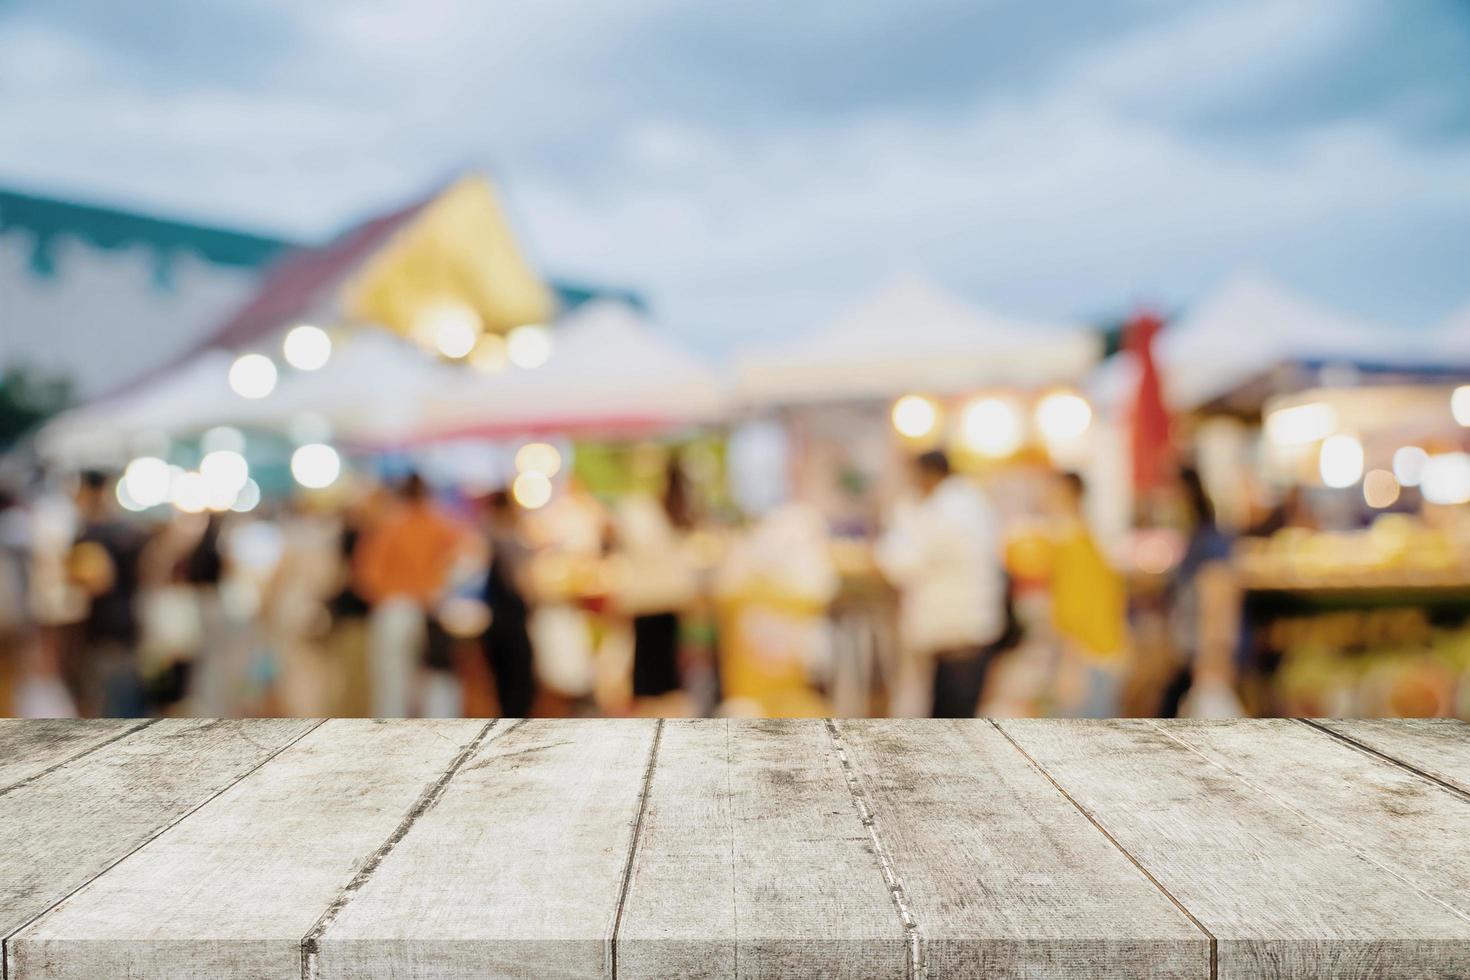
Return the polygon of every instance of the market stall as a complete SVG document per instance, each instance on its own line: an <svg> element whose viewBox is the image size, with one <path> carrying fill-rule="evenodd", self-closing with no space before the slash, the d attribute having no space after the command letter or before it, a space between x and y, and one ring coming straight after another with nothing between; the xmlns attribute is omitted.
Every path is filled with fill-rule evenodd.
<svg viewBox="0 0 1470 980"><path fill-rule="evenodd" d="M1262 468L1265 481L1285 489L1295 513L1269 514L1257 533L1237 546L1236 562L1245 600L1248 676L1258 711L1325 714L1470 715L1470 522L1465 505L1470 502L1470 371L1446 366L1415 378L1400 370L1393 384L1372 384L1372 376L1353 387L1318 387L1270 400L1265 407Z"/></svg>
<svg viewBox="0 0 1470 980"><path fill-rule="evenodd" d="M1397 330L1329 312L1258 276L1239 276L1164 329L1153 349L1172 421L1173 451L1199 469L1223 532L1236 538L1229 563L1239 595L1238 689L1244 710L1257 714L1464 714L1470 710L1470 537L1463 506L1470 498L1470 362L1448 341L1456 330ZM1135 597L1164 593L1186 546L1172 536L1168 493L1140 511L1149 525L1126 552L1134 561ZM1099 370L1088 390L1111 414L1123 414L1136 367L1121 356Z"/></svg>
<svg viewBox="0 0 1470 980"><path fill-rule="evenodd" d="M207 350L180 368L150 384L101 403L85 405L57 420L43 435L42 450L52 458L122 465L129 446L141 436L146 444L148 434L195 434L217 426L314 435L366 447L396 442L413 432L422 400L462 373L413 344L380 328L362 327L318 370L284 373L268 398L244 399L229 384L235 356L224 350Z"/></svg>
<svg viewBox="0 0 1470 980"><path fill-rule="evenodd" d="M1259 412L1261 402L1272 394L1294 390L1315 372L1349 372L1358 367L1423 366L1443 359L1431 331L1412 332L1341 314L1313 303L1259 273L1235 275L1167 325L1154 347L1168 407L1175 412L1210 411ZM1134 389L1134 367L1127 356L1110 357L1089 379L1088 392L1101 408L1121 408L1126 394Z"/></svg>
<svg viewBox="0 0 1470 980"><path fill-rule="evenodd" d="M187 476L208 451L200 438L211 429L230 427L258 438L227 440L251 462L270 462L259 457L339 440L354 449L370 450L401 442L417 429L420 408L429 392L444 390L457 375L533 370L555 346L548 326L558 312L560 296L522 257L494 188L482 177L469 174L419 200L355 225L324 246L294 250L272 268L249 300L175 362L129 388L60 416L41 433L37 445L53 466L118 468L137 458L158 459Z"/></svg>
<svg viewBox="0 0 1470 980"><path fill-rule="evenodd" d="M489 437L543 434L633 435L693 424L716 422L723 418L727 403L724 382L708 364L658 333L645 315L623 302L591 302L556 324L554 345L534 371L506 372L491 376L465 373L426 395L415 435L422 439L474 436Z"/></svg>
<svg viewBox="0 0 1470 980"><path fill-rule="evenodd" d="M990 386L1028 388L1076 382L1094 363L1099 350L1096 337L1074 324L1042 323L1020 320L971 306L924 277L908 273L892 280L816 330L747 354L737 362L737 394L746 405L761 406L893 399L907 393L959 394Z"/></svg>
<svg viewBox="0 0 1470 980"><path fill-rule="evenodd" d="M58 471L95 467L116 471L115 503L142 516L149 533L178 526L203 541L204 528L247 528L256 521L274 536L300 513L326 543L313 557L352 583L358 570L336 550L403 502L393 498L410 472L425 480L445 516L478 540L495 507L493 490L507 490L526 545L538 666L546 689L577 699L590 692L589 645L627 625L627 535L610 535L625 501L655 503L676 468L701 503L721 481L722 443L715 428L727 406L723 382L710 367L657 333L637 296L545 281L523 259L493 187L473 175L454 182L419 201L360 223L323 247L298 250L274 267L251 299L174 364L128 389L55 419L38 440L42 453ZM484 630L479 546L469 546L439 613L460 648ZM691 580L709 569L711 547L708 534L685 541ZM608 710L625 711L628 697L612 696ZM286 562L279 538L271 561Z"/></svg>
<svg viewBox="0 0 1470 980"><path fill-rule="evenodd" d="M941 446L950 450L964 469L977 470L1039 450L1057 456L1079 448L1093 413L1074 389L1101 353L1098 335L1078 325L1024 321L976 308L925 278L911 274L898 277L815 331L749 354L736 367L736 397L751 416L779 418L791 432L798 495L820 506L840 524L858 525L870 520L869 506L884 472L891 472L896 453Z"/></svg>
<svg viewBox="0 0 1470 980"><path fill-rule="evenodd" d="M1101 337L1081 324L1024 320L975 306L923 276L908 273L893 279L814 330L751 352L736 364L736 396L757 427L778 423L783 431L788 496L812 508L831 531L830 560L841 582L830 607L830 687L847 703L866 711L874 674L882 674L891 697L901 682L892 616L896 597L873 565L869 545L891 516L892 505L910 490L910 458L925 450L944 449L957 470L984 483L1008 536L1031 536L1045 499L1047 479L1055 466L1084 467L1090 464L1092 409L1076 388L1101 353ZM763 614L772 597L751 606Z"/></svg>

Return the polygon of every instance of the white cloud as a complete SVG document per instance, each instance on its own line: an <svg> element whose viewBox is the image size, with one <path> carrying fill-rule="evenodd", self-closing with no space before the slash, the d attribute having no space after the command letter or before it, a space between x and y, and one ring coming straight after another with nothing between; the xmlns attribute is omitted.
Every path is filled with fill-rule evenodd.
<svg viewBox="0 0 1470 980"><path fill-rule="evenodd" d="M878 103L831 112L752 115L748 78L674 72L655 29L681 7L666 0L592 4L571 0L510 4L428 0L410 6L331 1L280 8L298 37L246 87L191 84L187 77L164 89L123 72L98 80L106 54L78 38L33 27L13 33L0 66L0 131L27 135L0 143L0 176L306 234L322 234L365 210L396 203L465 162L485 162L507 180L514 210L547 268L645 288L673 324L716 345L736 336L803 326L897 266L928 265L953 286L1018 312L1059 317L1119 308L1140 294L1181 301L1247 262L1343 288L1345 297L1377 284L1376 314L1417 321L1462 284L1391 280L1385 257L1403 251L1416 214L1470 216L1467 144L1410 145L1377 119L1321 120L1245 140L1200 132L1195 120L1265 98L1303 73L1332 70L1334 54L1364 29L1364 5L1316 0L1165 6L1150 24L1101 38L1032 87L929 108ZM664 95L684 88L709 97L701 112ZM1365 233L1343 269L1344 234Z"/></svg>

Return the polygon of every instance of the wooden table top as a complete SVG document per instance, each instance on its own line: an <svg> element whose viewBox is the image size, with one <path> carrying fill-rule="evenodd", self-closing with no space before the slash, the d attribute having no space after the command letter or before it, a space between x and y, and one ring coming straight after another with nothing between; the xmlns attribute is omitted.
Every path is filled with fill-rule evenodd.
<svg viewBox="0 0 1470 980"><path fill-rule="evenodd" d="M26 722L0 720L0 923L6 980L43 978L926 977L1307 977L1470 977L1470 726L1454 721L1143 721L307 720Z"/></svg>

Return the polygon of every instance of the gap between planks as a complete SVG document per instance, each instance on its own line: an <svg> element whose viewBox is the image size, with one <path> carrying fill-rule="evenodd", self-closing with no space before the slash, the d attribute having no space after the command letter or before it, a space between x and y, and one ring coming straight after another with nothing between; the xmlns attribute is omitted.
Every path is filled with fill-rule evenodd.
<svg viewBox="0 0 1470 980"><path fill-rule="evenodd" d="M912 912L902 880L880 835L876 818L862 791L860 783L848 757L843 739L833 719L825 718L824 723L855 808L868 835L895 910L903 927L907 952L906 961L906 977L910 980L918 980L926 975L927 969L924 956L923 932Z"/></svg>
<svg viewBox="0 0 1470 980"><path fill-rule="evenodd" d="M121 856L81 883L56 902L24 923L0 941L0 980L9 980L10 941L23 930L64 903L117 866L269 763L286 750L322 726L327 719L318 719L315 723L270 753L258 763L205 799L159 829ZM157 719L150 720L73 757L72 761L100 748L152 725Z"/></svg>
<svg viewBox="0 0 1470 980"><path fill-rule="evenodd" d="M132 735L154 724L159 719L147 719L136 725L126 729L113 736L86 748L41 770L0 789L0 797L33 782L90 754Z"/></svg>
<svg viewBox="0 0 1470 980"><path fill-rule="evenodd" d="M1463 799L1470 801L1470 793L1461 787L1362 742L1352 737L1321 724L1314 719L1304 718L1296 718L1294 720L1369 756L1396 766L1432 783Z"/></svg>
<svg viewBox="0 0 1470 980"><path fill-rule="evenodd" d="M730 722L728 717L725 721L726 774L726 797L731 807L730 834L731 908L734 939L732 954L734 976L739 979L739 955L740 949L739 934L738 864L736 858L737 829L733 785L733 756L731 748Z"/></svg>
<svg viewBox="0 0 1470 980"><path fill-rule="evenodd" d="M1173 733L1153 719L1145 719L1148 724L1177 744L1209 764L1221 770L1260 795L1319 828L1343 844L1346 848L1392 877L1398 880L1430 902L1440 906L1458 918L1470 922L1469 916L1423 889L1419 885L1391 867L1387 866L1328 826L1316 819L1309 813L1252 782L1246 775L1218 761Z"/></svg>
<svg viewBox="0 0 1470 980"><path fill-rule="evenodd" d="M641 784L637 809L631 831L628 850L622 870L617 900L606 935L604 962L606 976L611 980L616 980L618 967L618 936L630 887L656 765L665 722L665 718L658 718L655 725L653 737Z"/></svg>
<svg viewBox="0 0 1470 980"><path fill-rule="evenodd" d="M424 790L389 836L372 853L352 878L337 894L301 941L302 967L302 980L316 980L319 974L319 949L321 937L391 852L406 835L417 820L432 808L443 795L450 782L468 760L480 747L500 719L492 719L465 745L442 774ZM522 718L506 730L511 732L525 722Z"/></svg>
<svg viewBox="0 0 1470 980"><path fill-rule="evenodd" d="M1067 801L1081 814L1152 884L1209 940L1209 980L1218 980L1218 938L1131 853L1110 833L1092 813L1070 794L1050 772L1010 735L996 719L986 719L1027 761L1030 765L1046 778Z"/></svg>

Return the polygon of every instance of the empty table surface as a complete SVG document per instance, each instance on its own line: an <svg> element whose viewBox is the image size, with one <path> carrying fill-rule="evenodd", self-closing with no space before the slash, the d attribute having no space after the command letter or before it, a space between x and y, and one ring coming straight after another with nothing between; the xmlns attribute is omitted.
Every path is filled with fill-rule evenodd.
<svg viewBox="0 0 1470 980"><path fill-rule="evenodd" d="M5 980L112 977L384 978L697 977L1410 978L1470 976L1470 726L1451 721L329 720L127 722L0 722L0 929Z"/></svg>

